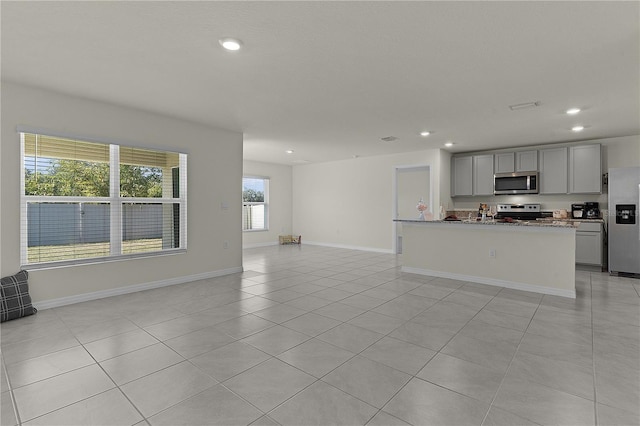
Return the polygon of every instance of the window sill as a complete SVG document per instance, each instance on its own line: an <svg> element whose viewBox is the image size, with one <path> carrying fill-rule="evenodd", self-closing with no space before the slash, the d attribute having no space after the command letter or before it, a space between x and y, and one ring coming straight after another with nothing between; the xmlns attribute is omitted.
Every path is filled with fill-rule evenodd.
<svg viewBox="0 0 640 426"><path fill-rule="evenodd" d="M99 258L81 259L50 262L46 262L34 264L21 265L21 269L29 271L34 270L39 270L54 269L66 267L81 266L100 264L119 261L136 259L149 258L186 254L187 249L172 249L158 252L151 252L104 257Z"/></svg>
<svg viewBox="0 0 640 426"><path fill-rule="evenodd" d="M267 232L270 230L268 229L251 229L249 230L243 230L243 234L245 231L246 233L261 232Z"/></svg>

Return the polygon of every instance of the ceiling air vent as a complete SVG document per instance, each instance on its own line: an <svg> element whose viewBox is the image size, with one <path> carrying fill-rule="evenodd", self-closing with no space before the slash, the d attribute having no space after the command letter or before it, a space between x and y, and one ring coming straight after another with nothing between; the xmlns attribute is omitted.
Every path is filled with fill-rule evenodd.
<svg viewBox="0 0 640 426"><path fill-rule="evenodd" d="M513 105L510 105L509 108L513 111L538 107L538 106L542 105L540 101L536 101L534 102L530 102Z"/></svg>
<svg viewBox="0 0 640 426"><path fill-rule="evenodd" d="M394 136L388 136L386 137L382 137L381 140L385 142L393 142L397 140L398 140L398 138Z"/></svg>

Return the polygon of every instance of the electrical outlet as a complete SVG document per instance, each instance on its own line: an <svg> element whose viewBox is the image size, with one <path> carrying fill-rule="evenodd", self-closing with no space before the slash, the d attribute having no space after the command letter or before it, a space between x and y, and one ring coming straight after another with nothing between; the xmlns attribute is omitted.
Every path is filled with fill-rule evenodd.
<svg viewBox="0 0 640 426"><path fill-rule="evenodd" d="M223 244L223 249L228 249L229 247L229 243L228 241L224 241Z"/></svg>
<svg viewBox="0 0 640 426"><path fill-rule="evenodd" d="M490 249L489 252L489 257L491 258L495 258L496 256L496 250L494 249Z"/></svg>

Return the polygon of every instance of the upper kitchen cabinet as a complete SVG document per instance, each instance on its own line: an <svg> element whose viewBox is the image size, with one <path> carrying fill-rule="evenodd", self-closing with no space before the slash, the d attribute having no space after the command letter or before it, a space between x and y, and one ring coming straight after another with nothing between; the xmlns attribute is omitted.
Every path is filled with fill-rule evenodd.
<svg viewBox="0 0 640 426"><path fill-rule="evenodd" d="M542 149L539 151L540 157L540 194L565 194L568 192L567 177L567 147L557 148Z"/></svg>
<svg viewBox="0 0 640 426"><path fill-rule="evenodd" d="M514 172L515 168L514 153L512 152L508 152L506 153L499 153L494 155L495 173L510 173Z"/></svg>
<svg viewBox="0 0 640 426"><path fill-rule="evenodd" d="M589 145L569 146L569 193L601 193L601 176L602 172L601 165L601 144L593 144Z"/></svg>
<svg viewBox="0 0 640 426"><path fill-rule="evenodd" d="M521 151L515 153L515 171L518 172L534 171L538 171L538 153L537 149L532 151Z"/></svg>
<svg viewBox="0 0 640 426"><path fill-rule="evenodd" d="M498 153L494 155L495 173L510 173L517 172L538 171L538 153L537 149L532 151L526 151L512 152Z"/></svg>
<svg viewBox="0 0 640 426"><path fill-rule="evenodd" d="M472 195L473 185L473 158L469 156L452 157L452 183L451 181L452 196L468 196Z"/></svg>
<svg viewBox="0 0 640 426"><path fill-rule="evenodd" d="M487 155L479 155L473 156L473 195L493 195L494 191L493 184L494 186L494 157L491 153Z"/></svg>

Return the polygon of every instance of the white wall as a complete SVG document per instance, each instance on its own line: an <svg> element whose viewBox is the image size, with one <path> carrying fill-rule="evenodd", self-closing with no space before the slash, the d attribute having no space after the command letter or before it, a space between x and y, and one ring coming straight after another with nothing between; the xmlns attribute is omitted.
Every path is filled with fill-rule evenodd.
<svg viewBox="0 0 640 426"><path fill-rule="evenodd" d="M570 211L571 204L589 201L599 202L601 210L607 209L607 187L603 186L603 194L565 194L543 195L496 196L476 197L455 197L453 201L455 208L463 210L470 209L477 209L480 202L494 205L500 203L540 203L543 210L566 209ZM609 168L640 166L640 135L611 138L572 143L571 145L598 143L602 144L602 173L606 173Z"/></svg>
<svg viewBox="0 0 640 426"><path fill-rule="evenodd" d="M603 148L603 170L605 173L610 168L633 167L640 167L640 135L604 139L602 140Z"/></svg>
<svg viewBox="0 0 640 426"><path fill-rule="evenodd" d="M454 207L453 201L451 197L451 153L444 150L440 150L439 153L440 172L438 177L439 181L440 204L447 210L452 210Z"/></svg>
<svg viewBox="0 0 640 426"><path fill-rule="evenodd" d="M269 194L268 207L269 227L268 231L257 231L243 232L243 247L247 248L274 244L278 244L278 235L287 235L292 234L292 166L250 161L243 162L245 176L260 176L269 178Z"/></svg>
<svg viewBox="0 0 640 426"><path fill-rule="evenodd" d="M398 169L396 174L397 214L397 219L414 219L418 217L417 204L421 198L429 208L424 212L425 216L429 213L433 214L438 212L438 208L434 209L431 200L431 174L429 166L418 168Z"/></svg>
<svg viewBox="0 0 640 426"><path fill-rule="evenodd" d="M389 252L393 251L393 175L395 166L430 165L432 173L432 188L434 209L437 213L440 202L440 152L436 149L384 156L365 157L341 161L297 166L293 166L293 229L296 234L301 234L304 241L335 246Z"/></svg>
<svg viewBox="0 0 640 426"><path fill-rule="evenodd" d="M3 277L17 272L20 267L19 205L20 201L20 139L15 126L22 125L65 134L130 145L186 152L188 156L188 249L186 254L117 261L105 263L30 271L30 288L34 301L38 302L96 292L106 292L118 288L167 280L176 280L195 275L213 275L241 269L242 260L241 209L242 134L223 130L146 112L9 83L2 82L1 174L0 187L2 198L0 222L2 260L0 273ZM229 249L223 250L223 241L229 241ZM223 202L230 206L225 210L220 207Z"/></svg>
<svg viewBox="0 0 640 426"><path fill-rule="evenodd" d="M575 232L574 228L541 227L425 222L412 222L403 224L407 229L404 238L403 271L504 287L575 298ZM494 257L490 257L489 250L494 250Z"/></svg>

